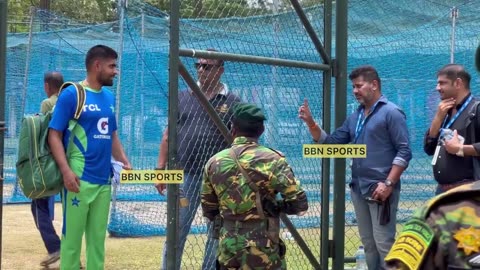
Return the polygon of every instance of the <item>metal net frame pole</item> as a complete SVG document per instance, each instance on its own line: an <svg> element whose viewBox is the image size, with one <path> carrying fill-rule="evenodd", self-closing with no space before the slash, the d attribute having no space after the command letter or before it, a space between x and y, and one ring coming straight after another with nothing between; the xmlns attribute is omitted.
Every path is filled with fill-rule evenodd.
<svg viewBox="0 0 480 270"><path fill-rule="evenodd" d="M336 0L336 41L335 79L335 126L340 127L346 117L347 99L346 90L347 92L347 47L348 33L347 29L348 21L348 0ZM345 248L345 203L346 163L345 159L334 159L334 190L333 213L333 244L332 269L343 269L345 261L344 246Z"/></svg>
<svg viewBox="0 0 480 270"><path fill-rule="evenodd" d="M119 70L117 81L116 94L116 105L115 103L116 108L115 112L117 121L119 121L119 117L121 101L121 93L122 69L123 56L124 40L124 23L125 9L127 4L127 0L118 0L119 16L119 35L120 37L118 51L118 55L117 64L120 69Z"/></svg>
<svg viewBox="0 0 480 270"><path fill-rule="evenodd" d="M118 55L117 64L120 69L118 76L116 94L115 115L118 123L120 120L119 115L120 109L121 81L122 67L121 69L123 54L123 40L124 40L123 36L124 30L123 32L124 13L126 6L126 0L118 0L119 18L119 26L120 42L118 50ZM117 195L118 184L112 184L112 204L111 209L116 209ZM120 126L122 125L117 125Z"/></svg>
<svg viewBox="0 0 480 270"><path fill-rule="evenodd" d="M330 159L323 159L322 162L321 199L321 217L320 240L320 264L323 269L328 269L329 262L329 258L333 252L331 251L332 243L329 236L330 234L330 167L331 163ZM330 133L331 129L331 96L332 68L323 73L323 113L322 125L325 132ZM328 0L324 2L324 39L325 51L327 55L331 56L332 30L332 0Z"/></svg>
<svg viewBox="0 0 480 270"><path fill-rule="evenodd" d="M22 113L26 112L25 111L26 98L27 94L28 80L28 76L30 64L30 58L32 45L33 35L33 25L34 17L36 13L36 8L34 7L30 7L30 19L29 26L28 43L26 51L25 71L24 74L22 99Z"/></svg>
<svg viewBox="0 0 480 270"><path fill-rule="evenodd" d="M455 59L455 55L454 57L455 51L455 42L456 36L455 38L456 32L456 21L459 15L458 8L454 6L455 7L452 7L450 16L452 20L451 40L450 47L450 63L454 63Z"/></svg>
<svg viewBox="0 0 480 270"><path fill-rule="evenodd" d="M6 66L6 48L7 26L7 0L0 0L0 107L5 108ZM0 112L0 179L0 198L1 202L0 211L0 268L1 270L2 249L3 249L2 245L3 225L3 192L4 186L3 175L4 153L4 140L5 118L5 111L3 108Z"/></svg>
<svg viewBox="0 0 480 270"><path fill-rule="evenodd" d="M169 63L168 78L169 78L168 113L168 169L176 168L177 142L177 136L176 138L177 128L178 98L178 82L179 60L179 39L180 33L179 29L180 9L180 0L170 0L170 32ZM179 237L178 233L179 215L179 186L174 184L169 184L167 187L167 226L166 245L167 261L166 263L167 269L177 269L181 266L177 264L177 257L179 256L178 243Z"/></svg>

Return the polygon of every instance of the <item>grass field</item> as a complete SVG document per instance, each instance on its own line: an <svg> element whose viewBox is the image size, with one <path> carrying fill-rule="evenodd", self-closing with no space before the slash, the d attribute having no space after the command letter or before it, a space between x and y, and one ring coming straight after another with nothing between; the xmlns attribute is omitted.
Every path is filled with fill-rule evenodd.
<svg viewBox="0 0 480 270"><path fill-rule="evenodd" d="M3 226L3 240L2 269L12 270L35 269L43 269L39 266L39 262L46 256L46 250L39 234L34 224L29 204L19 204L11 205L4 205ZM106 250L105 269L109 270L138 269L159 269L161 261L161 254L165 237L127 238L115 238L107 237L106 242ZM302 257L301 251L293 240L286 240L287 248L287 262L290 269L312 269L306 260L302 261L298 261L294 258ZM203 255L203 250L196 249L188 245L188 243L197 242L203 242L205 239L188 239L185 251L184 262L189 267L182 267L182 269L200 269L199 263ZM61 208L60 204L56 203L56 218L53 223L58 233L61 229L61 220L59 220ZM311 239L306 241L308 245L312 247L319 247L319 240ZM305 236L313 234L312 230L301 230L300 233ZM199 238L204 237L203 235L192 235L188 238ZM82 256L82 262L85 263L84 250ZM356 234L349 229L350 234ZM315 250L314 253L319 253L318 249ZM353 238L357 235L349 235ZM318 235L318 230L314 233Z"/></svg>
<svg viewBox="0 0 480 270"><path fill-rule="evenodd" d="M29 204L23 204L19 205L4 205L3 212L3 232L2 269L9 270L27 270L42 269L39 264L41 260L45 257L47 253L33 220ZM105 269L111 270L136 269L159 269L161 257L161 252L164 240L164 237L138 238L112 238L108 237L106 243L106 260ZM53 222L58 234L61 230L61 222L60 217L61 205L56 203L56 218ZM84 256L82 253L82 261L85 262Z"/></svg>
<svg viewBox="0 0 480 270"><path fill-rule="evenodd" d="M10 204L3 206L3 237L2 268L7 270L42 269L38 263L46 256L46 250L39 234L34 224L29 204ZM106 249L105 270L160 269L162 249L165 237L120 238L106 237ZM181 269L193 270L200 269L204 249L198 247L198 243L205 243L204 235L190 235L186 245ZM313 269L294 240L285 240L287 247L287 264L289 269L302 270ZM311 249L314 255L320 255L320 248L319 229L303 229L298 231ZM349 226L345 231L345 237L346 241L345 248L347 256L359 246L359 239L356 226ZM53 223L58 233L62 230L60 217L61 205L56 203L56 218ZM84 249L81 260L85 265Z"/></svg>

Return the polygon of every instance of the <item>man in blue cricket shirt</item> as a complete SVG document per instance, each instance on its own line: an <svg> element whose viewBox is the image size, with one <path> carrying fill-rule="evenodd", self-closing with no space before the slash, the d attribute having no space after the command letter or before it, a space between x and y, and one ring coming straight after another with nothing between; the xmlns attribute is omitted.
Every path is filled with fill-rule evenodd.
<svg viewBox="0 0 480 270"><path fill-rule="evenodd" d="M346 119L342 126L338 128L329 136L317 125L312 116L306 99L299 109L299 118L306 123L315 142L329 144L366 144L367 150L367 156L363 159L353 159L351 164L352 178L350 184L351 196L355 211L361 240L365 250L368 269L380 269L385 266L384 259L394 242L396 231L396 215L401 187L400 182L401 175L408 165L412 157L410 148L405 114L400 108L388 100L381 92L381 81L375 68L371 66L361 66L352 71L349 76L353 86L353 93L360 104L357 110Z"/></svg>

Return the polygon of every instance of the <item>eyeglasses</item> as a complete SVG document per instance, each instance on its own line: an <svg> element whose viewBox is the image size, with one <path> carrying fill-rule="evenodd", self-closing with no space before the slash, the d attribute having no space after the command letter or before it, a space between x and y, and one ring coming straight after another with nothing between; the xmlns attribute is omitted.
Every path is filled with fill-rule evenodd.
<svg viewBox="0 0 480 270"><path fill-rule="evenodd" d="M206 71L210 70L215 67L220 67L219 65L215 65L205 64L195 63L194 65L197 70L201 68Z"/></svg>

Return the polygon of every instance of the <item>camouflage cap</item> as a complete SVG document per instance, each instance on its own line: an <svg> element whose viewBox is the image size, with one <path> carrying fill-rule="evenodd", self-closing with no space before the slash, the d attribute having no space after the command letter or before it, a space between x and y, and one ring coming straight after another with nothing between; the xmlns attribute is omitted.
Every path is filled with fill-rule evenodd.
<svg viewBox="0 0 480 270"><path fill-rule="evenodd" d="M266 120L266 118L264 114L261 109L254 104L244 103L237 103L232 107L232 111L234 119L247 122L258 122Z"/></svg>
<svg viewBox="0 0 480 270"><path fill-rule="evenodd" d="M477 48L475 56L475 64L477 71L479 71L480 73L480 44Z"/></svg>

